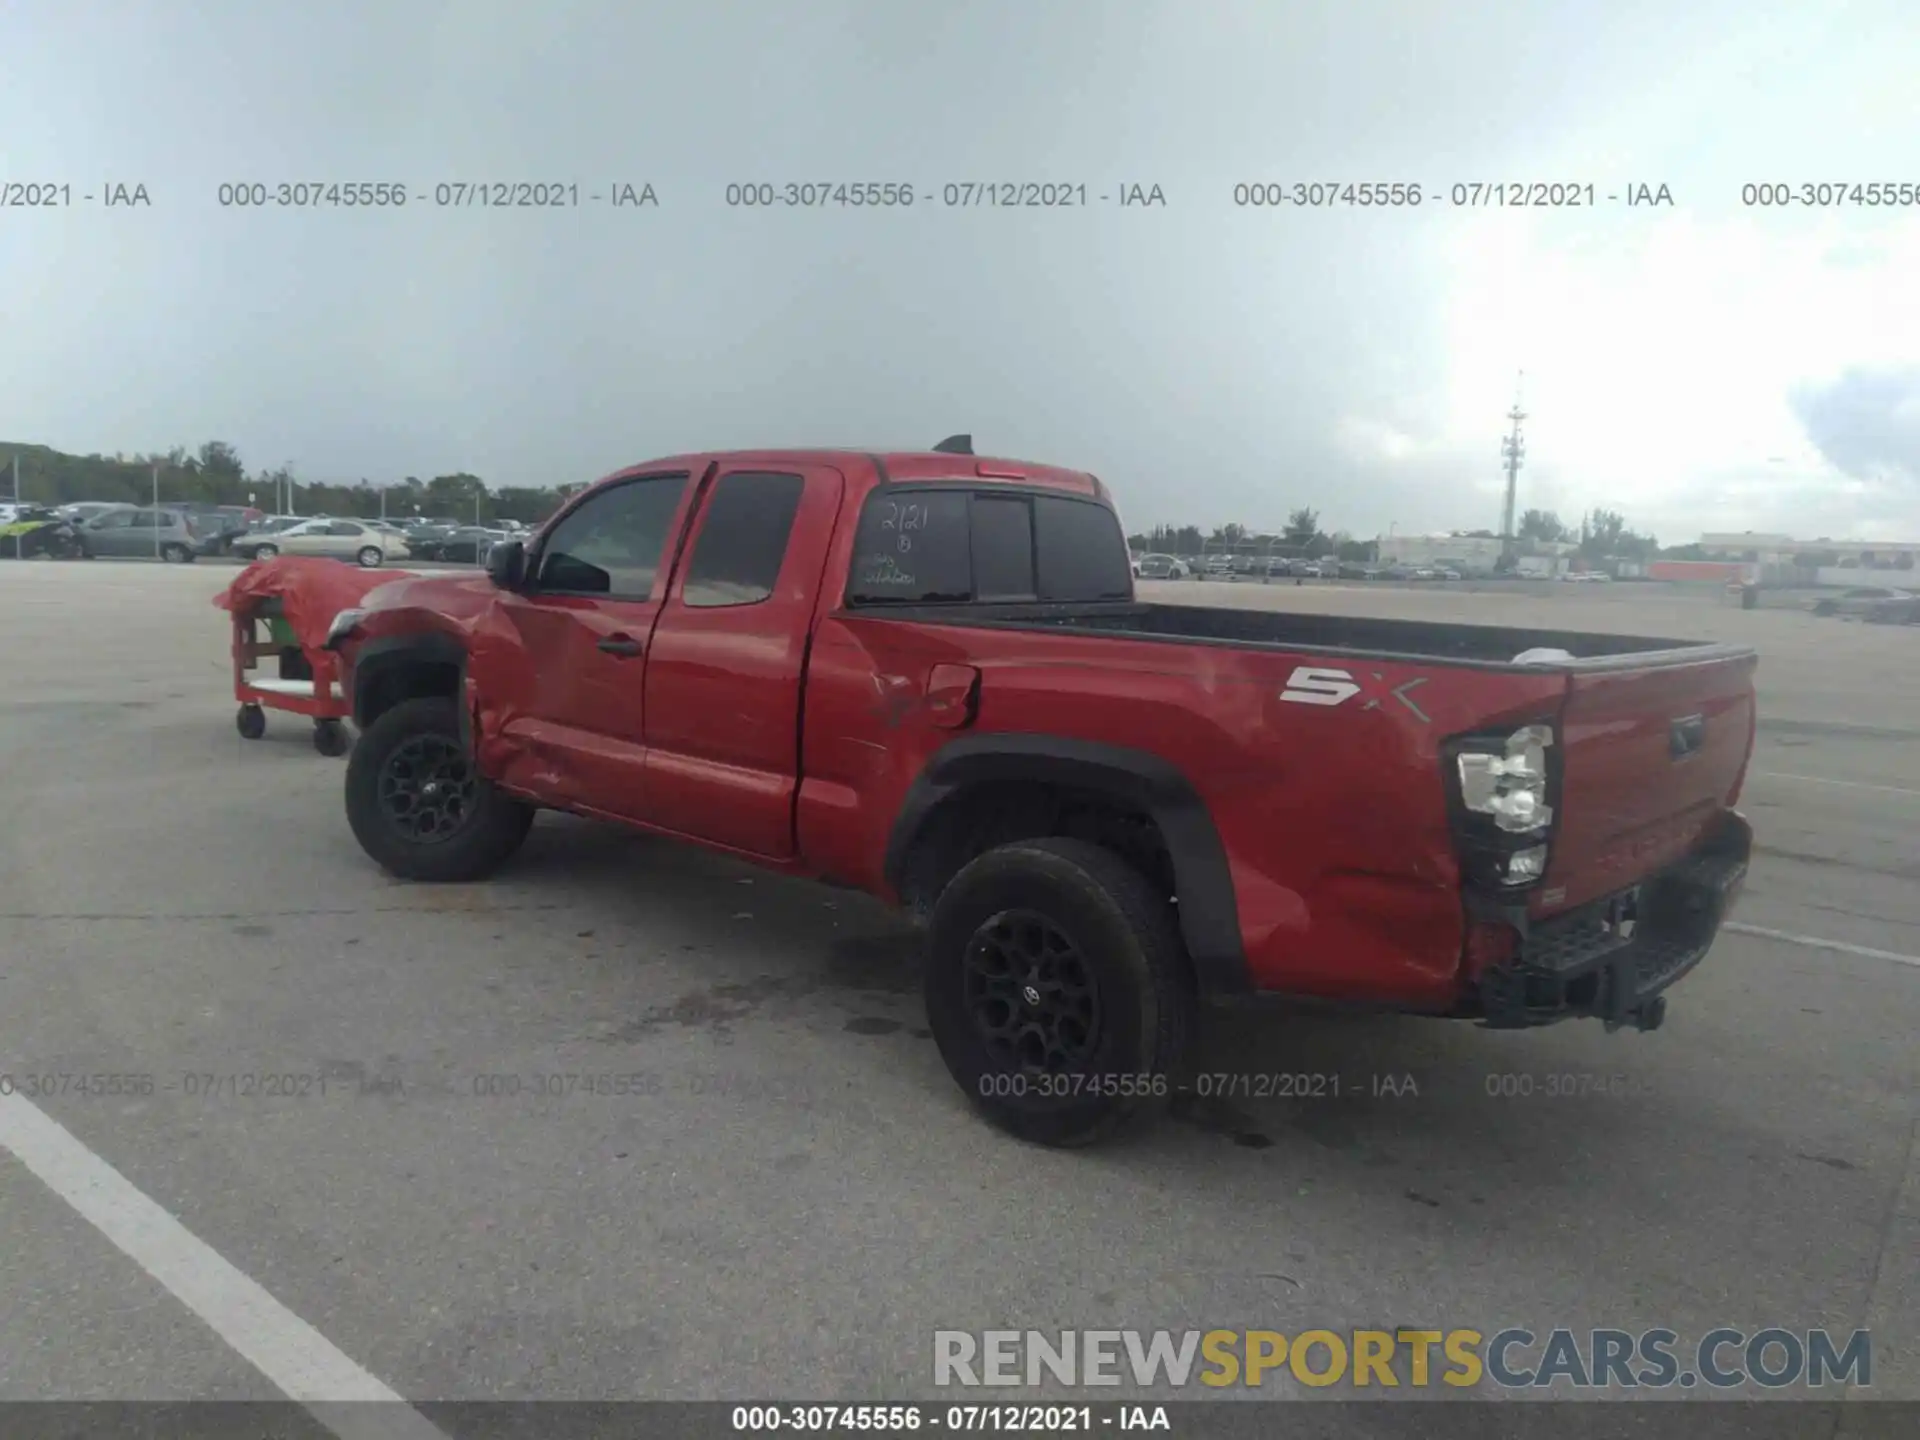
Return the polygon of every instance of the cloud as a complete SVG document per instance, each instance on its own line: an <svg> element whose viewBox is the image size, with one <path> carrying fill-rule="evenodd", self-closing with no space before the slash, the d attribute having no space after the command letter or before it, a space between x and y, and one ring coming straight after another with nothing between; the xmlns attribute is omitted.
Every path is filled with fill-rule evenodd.
<svg viewBox="0 0 1920 1440"><path fill-rule="evenodd" d="M1920 490L1920 364L1894 367L1854 367L1828 383L1798 387L1791 396L1791 407L1809 439L1832 466L1871 489Z"/></svg>

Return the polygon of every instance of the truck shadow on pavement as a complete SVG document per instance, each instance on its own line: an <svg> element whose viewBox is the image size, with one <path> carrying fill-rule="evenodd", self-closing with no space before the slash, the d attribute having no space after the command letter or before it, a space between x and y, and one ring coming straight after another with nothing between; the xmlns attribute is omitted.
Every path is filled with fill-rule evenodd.
<svg viewBox="0 0 1920 1440"><path fill-rule="evenodd" d="M743 1027L785 1019L874 1040L877 1085L901 1047L930 1042L920 999L922 934L893 911L866 896L775 875L677 842L565 816L543 816L524 850L493 885L559 904L581 934L617 951L622 930L645 931L651 951L689 984L671 1000L646 1006L595 1036L611 1044L637 1044L664 1030L700 1029L730 1038ZM1495 1037L1468 1025L1411 1016L1269 1002L1250 1007L1203 1008L1194 1072L1167 1108L1178 1129L1243 1152L1301 1148L1366 1169L1397 1168L1402 1153L1453 1148L1464 1162L1506 1163L1509 1142L1491 1121L1488 1077L1554 1053L1539 1034ZM1640 1108L1628 1100L1586 1107L1588 1125L1631 1127ZM1437 1208L1441 1199L1410 1189L1411 1202Z"/></svg>

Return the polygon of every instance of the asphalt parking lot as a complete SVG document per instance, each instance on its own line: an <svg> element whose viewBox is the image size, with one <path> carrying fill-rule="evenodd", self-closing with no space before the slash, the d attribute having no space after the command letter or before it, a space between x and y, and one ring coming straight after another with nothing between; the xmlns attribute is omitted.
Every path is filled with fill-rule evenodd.
<svg viewBox="0 0 1920 1440"><path fill-rule="evenodd" d="M31 1103L79 1144L46 1139L37 1164L0 1152L0 1399L275 1398L274 1365L371 1378L407 1399L931 1397L935 1329L1476 1327L1872 1329L1874 1397L1920 1400L1920 838L1920 635L1629 587L1414 594L1390 587L1141 585L1156 596L1724 638L1759 646L1762 725L1745 798L1760 846L1738 920L1650 1036L1577 1025L1510 1036L1439 1022L1275 1012L1216 1021L1207 1069L1340 1073L1343 1099L1191 1104L1148 1133L1084 1154L1022 1147L972 1119L922 1028L912 936L870 902L561 817L544 817L519 861L483 887L402 886L379 875L351 839L340 805L342 762L314 754L303 721L274 714L260 743L235 735L218 566L0 566L0 801L0 1073L153 1076L151 1093L41 1095ZM102 1164L185 1227L145 1239L140 1263L107 1238L130 1212L77 1207L43 1179L47 1165L103 1195ZM648 1076L643 1095L528 1093L543 1075ZM242 1280L312 1329L248 1339ZM1627 1076L1625 1089L1548 1097L1547 1076ZM287 1097L247 1093L249 1076L281 1076ZM1500 1076L1525 1076L1534 1094L1496 1097Z"/></svg>

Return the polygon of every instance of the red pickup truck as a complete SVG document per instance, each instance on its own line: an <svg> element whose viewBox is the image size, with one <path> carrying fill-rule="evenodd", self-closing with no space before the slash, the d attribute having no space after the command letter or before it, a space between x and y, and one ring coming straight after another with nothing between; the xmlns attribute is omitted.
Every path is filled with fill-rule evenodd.
<svg viewBox="0 0 1920 1440"><path fill-rule="evenodd" d="M348 765L345 808L359 844L393 875L427 881L475 880L508 859L543 806L666 833L773 868L869 891L925 920L928 1021L953 1077L995 1124L1045 1144L1087 1143L1189 1077L1195 1004L1263 994L1316 997L1524 1028L1578 1015L1648 1031L1663 1021L1666 989L1702 959L1745 876L1752 836L1735 807L1754 741L1754 652L1722 644L1141 602L1111 493L1089 473L975 456L966 436L919 454L791 450L685 455L633 467L580 492L529 541L497 545L483 575L396 579L334 619L328 642L344 656L359 739Z"/></svg>

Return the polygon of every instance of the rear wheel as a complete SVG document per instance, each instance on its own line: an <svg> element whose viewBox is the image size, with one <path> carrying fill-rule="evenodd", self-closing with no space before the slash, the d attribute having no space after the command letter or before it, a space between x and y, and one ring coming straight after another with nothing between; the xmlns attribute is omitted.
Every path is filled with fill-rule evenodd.
<svg viewBox="0 0 1920 1440"><path fill-rule="evenodd" d="M269 560L275 558L279 553L278 547L272 544L262 544L255 549L253 558L257 560Z"/></svg>
<svg viewBox="0 0 1920 1440"><path fill-rule="evenodd" d="M1169 1096L1183 1073L1193 1038L1192 976L1168 901L1154 884L1111 852L1079 839L1039 839L999 847L975 859L948 884L933 912L925 987L929 1026L950 1073L989 1121L1021 1139L1054 1146L1088 1145Z"/></svg>
<svg viewBox="0 0 1920 1440"><path fill-rule="evenodd" d="M373 546L362 547L356 557L359 565L364 568L377 568L384 562L384 552L378 548Z"/></svg>
<svg viewBox="0 0 1920 1440"><path fill-rule="evenodd" d="M462 742L456 702L442 697L407 700L384 713L362 734L349 759L345 790L347 816L356 838L370 857L399 878L433 882L456 882L483 878L511 856L524 840L534 817L534 808L503 793L478 773Z"/></svg>
<svg viewBox="0 0 1920 1440"><path fill-rule="evenodd" d="M266 720L262 708L254 704L244 704L239 707L236 717L236 729L243 738L250 740L258 740L264 735L266 728Z"/></svg>
<svg viewBox="0 0 1920 1440"><path fill-rule="evenodd" d="M169 563L184 564L190 562L193 558L191 551L184 545L177 543L167 543L162 546L160 553L162 560Z"/></svg>
<svg viewBox="0 0 1920 1440"><path fill-rule="evenodd" d="M1822 616L1830 616L1836 613L1837 605L1832 600L1823 600L1816 603L1813 613Z"/></svg>

